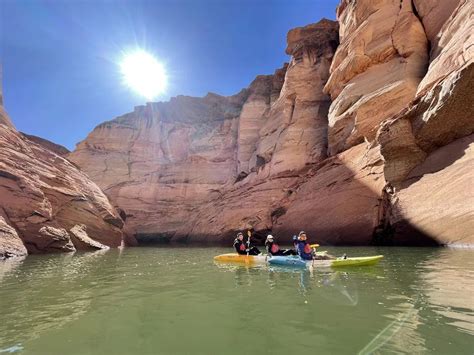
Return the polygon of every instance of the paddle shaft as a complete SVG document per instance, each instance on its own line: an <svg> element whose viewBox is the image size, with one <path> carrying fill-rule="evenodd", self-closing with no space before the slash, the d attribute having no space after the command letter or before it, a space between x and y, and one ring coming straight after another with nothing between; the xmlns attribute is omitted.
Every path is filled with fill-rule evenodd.
<svg viewBox="0 0 474 355"><path fill-rule="evenodd" d="M247 233L248 237L247 244L247 256L249 256L250 247L250 243L251 233L249 230Z"/></svg>

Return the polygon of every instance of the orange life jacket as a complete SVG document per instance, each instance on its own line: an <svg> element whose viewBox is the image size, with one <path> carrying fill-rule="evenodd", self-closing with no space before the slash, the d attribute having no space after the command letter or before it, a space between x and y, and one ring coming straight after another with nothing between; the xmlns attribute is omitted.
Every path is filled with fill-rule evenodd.
<svg viewBox="0 0 474 355"><path fill-rule="evenodd" d="M311 247L309 243L306 243L304 247L304 252L308 254L310 254L312 251Z"/></svg>

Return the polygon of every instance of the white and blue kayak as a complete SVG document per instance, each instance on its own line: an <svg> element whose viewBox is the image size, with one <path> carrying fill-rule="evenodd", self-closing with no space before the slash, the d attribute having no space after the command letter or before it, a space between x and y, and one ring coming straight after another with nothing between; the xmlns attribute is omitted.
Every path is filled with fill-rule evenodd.
<svg viewBox="0 0 474 355"><path fill-rule="evenodd" d="M329 260L304 260L297 256L274 256L268 259L268 263L271 265L275 265L297 267L305 268L308 267L332 267L367 266L374 265L378 263L383 257L383 255L375 255L377 256L359 257L352 257L340 258Z"/></svg>

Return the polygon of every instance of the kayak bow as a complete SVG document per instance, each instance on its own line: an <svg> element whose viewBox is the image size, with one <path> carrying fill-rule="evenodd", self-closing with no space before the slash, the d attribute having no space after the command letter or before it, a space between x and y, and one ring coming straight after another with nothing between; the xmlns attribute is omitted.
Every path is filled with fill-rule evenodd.
<svg viewBox="0 0 474 355"><path fill-rule="evenodd" d="M265 264L268 258L264 255L255 255L257 256L249 255L240 255L236 253L228 253L226 254L222 254L214 257L214 260L218 262L229 263L235 263L247 265L254 265Z"/></svg>
<svg viewBox="0 0 474 355"><path fill-rule="evenodd" d="M330 260L304 260L299 257L295 256L275 256L268 259L269 264L272 265L290 266L297 267L336 267L359 266L365 266L374 265L378 263L383 257L383 255L379 255L375 256L361 257L344 258L346 259L341 258Z"/></svg>

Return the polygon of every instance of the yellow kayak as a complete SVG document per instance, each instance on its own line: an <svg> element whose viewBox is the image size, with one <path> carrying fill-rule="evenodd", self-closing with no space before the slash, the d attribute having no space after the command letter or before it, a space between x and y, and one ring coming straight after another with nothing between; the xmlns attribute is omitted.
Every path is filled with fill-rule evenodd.
<svg viewBox="0 0 474 355"><path fill-rule="evenodd" d="M268 258L264 255L259 255L255 256L249 255L240 255L236 253L228 253L226 254L222 254L214 257L214 260L218 262L231 263L235 263L248 265L252 265L265 264Z"/></svg>
<svg viewBox="0 0 474 355"><path fill-rule="evenodd" d="M271 257L268 261L270 265L277 265L284 266L317 268L328 267L341 267L364 266L374 265L378 263L383 257L383 255L375 255L377 256L359 257L353 257L341 258L325 260L304 260L297 256L277 256Z"/></svg>
<svg viewBox="0 0 474 355"><path fill-rule="evenodd" d="M336 259L331 261L331 267L355 266L365 266L374 265L378 263L383 257L383 255L375 255L377 256L359 257L349 257L345 259L341 258Z"/></svg>

